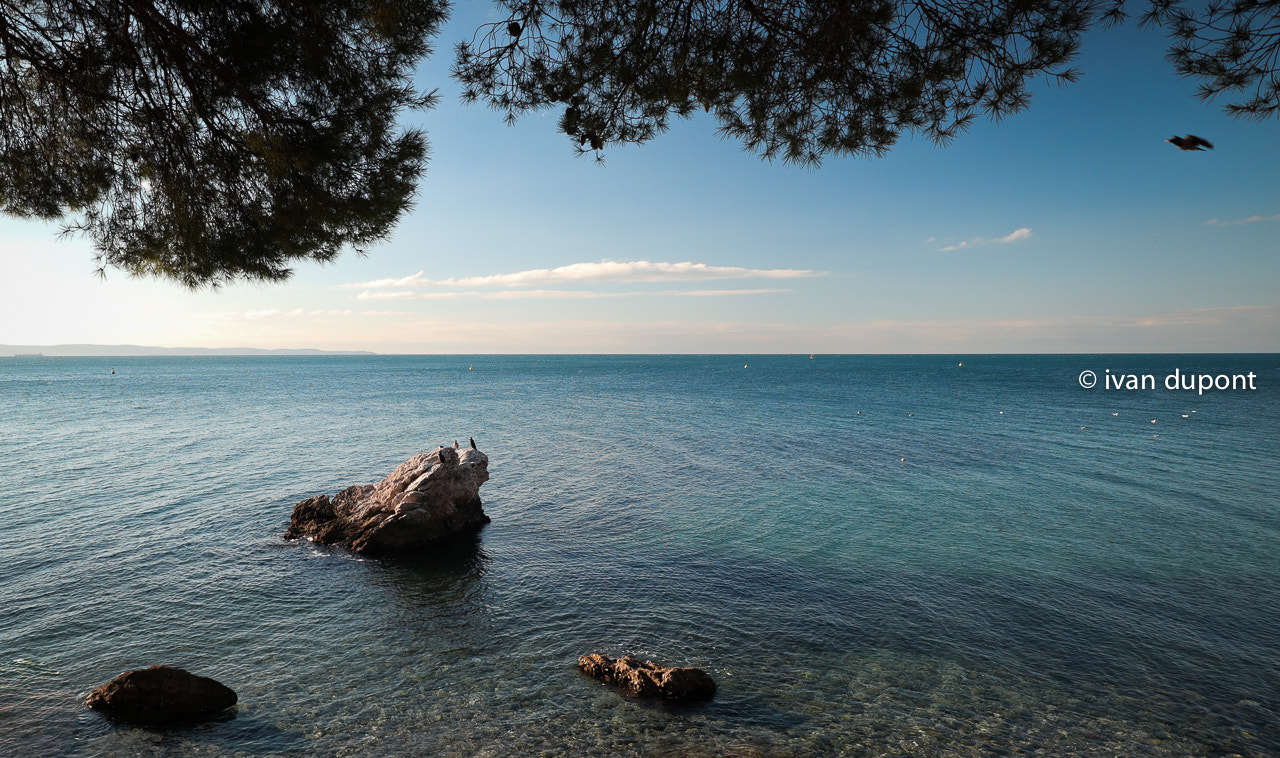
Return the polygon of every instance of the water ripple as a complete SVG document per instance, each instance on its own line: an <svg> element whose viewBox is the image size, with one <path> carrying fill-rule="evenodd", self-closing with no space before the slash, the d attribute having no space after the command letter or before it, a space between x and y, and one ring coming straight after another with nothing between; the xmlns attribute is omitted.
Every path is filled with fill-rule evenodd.
<svg viewBox="0 0 1280 758"><path fill-rule="evenodd" d="M0 360L0 603L6 610L0 630L0 754L92 756L380 755L499 756L1000 756L1259 756L1280 754L1280 518L1275 507L1280 400L1274 390L1197 400L1194 417L1181 395L1092 395L1073 385L1082 356L966 357L964 374L950 358L759 356L703 356L444 357ZM298 499L377 479L411 454L472 435L492 457L492 479L482 492L493 523L474 538L421 558L379 561L280 537ZM203 726L158 730L116 725L80 707L89 690L123 670L163 662L217 677L241 695L236 713ZM715 701L680 709L627 700L576 671L576 657L592 650L707 668L721 685ZM1272 378L1280 367L1274 356L1195 357L1230 371L1237 363Z"/></svg>

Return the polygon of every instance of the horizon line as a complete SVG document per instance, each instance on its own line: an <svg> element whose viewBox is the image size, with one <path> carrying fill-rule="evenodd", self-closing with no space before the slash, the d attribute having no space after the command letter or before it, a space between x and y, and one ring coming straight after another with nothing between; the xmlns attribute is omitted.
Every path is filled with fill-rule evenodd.
<svg viewBox="0 0 1280 758"><path fill-rule="evenodd" d="M0 355L7 358L122 357L160 357L167 354L177 357L198 357L206 353L215 353L206 357L322 357L331 356L356 357L512 356L800 356L808 355L834 357L857 356L1019 356L1070 355L1280 355L1278 351L1240 351L1222 352L1195 350L1191 351L1057 351L1035 352L1025 351L1005 352L983 351L961 352L923 351L901 352L878 351L866 352L823 352L819 351L773 352L710 351L570 352L534 351L530 352L383 352L353 349L227 347L207 347L189 346L175 347L126 344L61 343L46 345L0 344L0 351L7 353L16 350L26 353ZM153 353L131 352L86 352L73 354L45 355L38 351L67 349L157 351ZM182 351L192 351L193 355L172 355Z"/></svg>

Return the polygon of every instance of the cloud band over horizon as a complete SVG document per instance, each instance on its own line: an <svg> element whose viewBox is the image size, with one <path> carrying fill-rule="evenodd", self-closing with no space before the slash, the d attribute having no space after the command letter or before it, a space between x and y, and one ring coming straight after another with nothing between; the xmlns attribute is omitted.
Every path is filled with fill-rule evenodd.
<svg viewBox="0 0 1280 758"><path fill-rule="evenodd" d="M732 266L716 266L688 261L683 262L619 261L603 260L598 262L582 262L552 268L534 269L511 273L437 279L424 278L422 270L410 276L341 285L346 288L366 289L432 287L492 287L519 288L563 284L685 282L751 278L770 279L790 279L823 276L828 272L805 269L755 269Z"/></svg>
<svg viewBox="0 0 1280 758"><path fill-rule="evenodd" d="M587 290L550 290L546 289L481 291L474 290L437 292L418 292L410 290L398 290L389 292L363 291L356 296L356 300L427 300L473 298L503 300L532 299L597 299L645 296L665 296L708 297L783 293L791 290L776 288L759 288L754 289L698 290L627 291L623 292L602 292Z"/></svg>

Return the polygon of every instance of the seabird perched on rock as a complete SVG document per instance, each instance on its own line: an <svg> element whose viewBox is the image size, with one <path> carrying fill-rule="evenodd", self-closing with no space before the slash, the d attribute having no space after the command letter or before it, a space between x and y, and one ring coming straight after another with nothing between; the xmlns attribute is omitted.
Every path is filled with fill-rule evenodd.
<svg viewBox="0 0 1280 758"><path fill-rule="evenodd" d="M1181 150L1188 151L1199 151L1205 148L1213 149L1213 145L1209 141L1194 135L1188 135L1184 137L1175 136L1165 141L1174 145Z"/></svg>
<svg viewBox="0 0 1280 758"><path fill-rule="evenodd" d="M455 439L454 443L453 444L454 449L459 449L459 442Z"/></svg>
<svg viewBox="0 0 1280 758"><path fill-rule="evenodd" d="M475 441L473 437L471 437L470 439L469 437L470 444L472 449L478 449Z"/></svg>

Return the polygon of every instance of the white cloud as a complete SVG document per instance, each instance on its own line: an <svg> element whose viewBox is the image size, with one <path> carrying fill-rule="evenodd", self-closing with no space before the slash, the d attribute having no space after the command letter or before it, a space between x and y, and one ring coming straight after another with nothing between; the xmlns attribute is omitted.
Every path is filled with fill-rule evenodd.
<svg viewBox="0 0 1280 758"><path fill-rule="evenodd" d="M755 269L732 266L713 266L702 263L687 262L615 261L604 260L597 262L581 262L553 268L533 269L513 273L463 277L438 280L424 278L422 270L410 276L343 285L344 287L364 289L418 287L533 287L560 284L665 282L680 282L751 278L784 279L823 276L827 272L799 269Z"/></svg>
<svg viewBox="0 0 1280 758"><path fill-rule="evenodd" d="M791 291L786 289L667 290L658 291L601 292L584 290L539 290L526 290L419 292L404 290L390 292L364 291L355 296L359 300L451 300L464 298L498 300L537 299L607 299L643 296L675 296L698 297L735 296L781 293Z"/></svg>
<svg viewBox="0 0 1280 758"><path fill-rule="evenodd" d="M405 290L399 290L388 292L376 292L364 291L357 295L357 299L362 300L368 300L372 299L381 300L401 300L422 299L422 293ZM460 293L438 293L442 295L455 296Z"/></svg>
<svg viewBox="0 0 1280 758"><path fill-rule="evenodd" d="M1225 221L1214 218L1205 222L1205 225L1224 226L1235 226L1247 224L1274 221L1280 220L1280 214L1267 216L1257 215L1241 219Z"/></svg>
<svg viewBox="0 0 1280 758"><path fill-rule="evenodd" d="M966 240L940 248L940 251L946 252L966 249L993 244L1007 244L1027 239L1031 236L1032 230L1027 227L1022 227L1005 236L997 238L977 238Z"/></svg>
<svg viewBox="0 0 1280 758"><path fill-rule="evenodd" d="M287 311L273 308L258 310L236 311L220 311L200 313L194 313L193 317L199 320L228 321L256 321L268 319L316 317L359 316L373 316L390 315L395 312L312 309L297 308Z"/></svg>
<svg viewBox="0 0 1280 758"><path fill-rule="evenodd" d="M739 289L737 290L706 290L672 291L664 292L658 294L669 295L704 297L767 294L780 293L792 291L787 289Z"/></svg>

